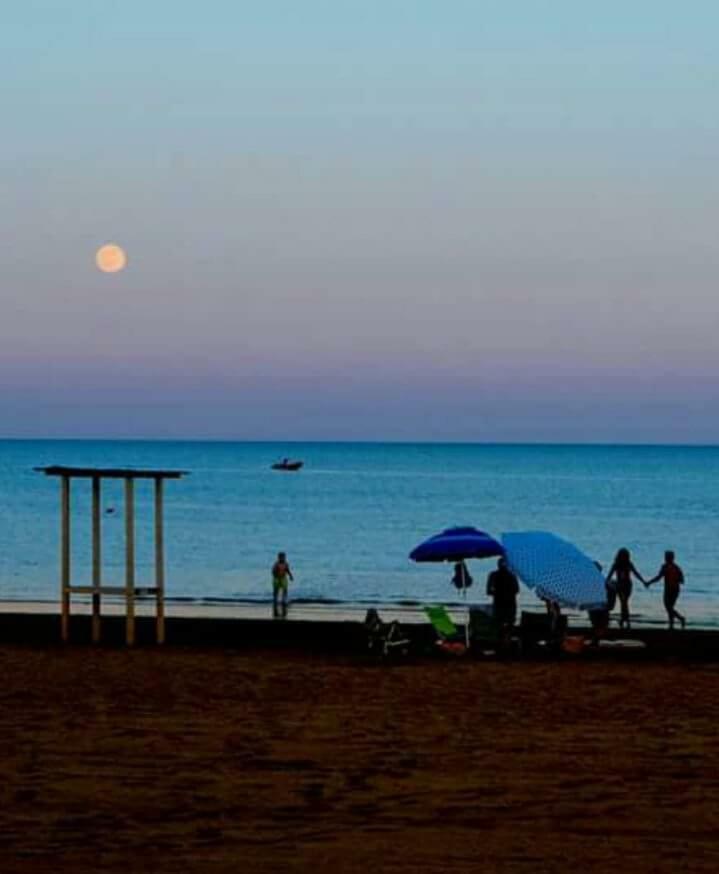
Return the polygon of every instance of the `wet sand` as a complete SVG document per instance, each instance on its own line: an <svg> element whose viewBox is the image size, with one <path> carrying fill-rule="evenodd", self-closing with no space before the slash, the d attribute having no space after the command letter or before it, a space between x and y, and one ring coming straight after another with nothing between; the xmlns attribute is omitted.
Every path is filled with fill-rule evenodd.
<svg viewBox="0 0 719 874"><path fill-rule="evenodd" d="M290 653L183 649L142 651L0 647L0 871L60 872L413 871L719 871L719 665L614 662L513 663L425 661L388 668L361 660Z"/></svg>

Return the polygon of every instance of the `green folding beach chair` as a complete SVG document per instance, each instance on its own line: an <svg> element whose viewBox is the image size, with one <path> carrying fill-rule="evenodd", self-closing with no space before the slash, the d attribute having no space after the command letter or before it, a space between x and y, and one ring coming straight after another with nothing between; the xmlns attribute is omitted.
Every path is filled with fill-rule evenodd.
<svg viewBox="0 0 719 874"><path fill-rule="evenodd" d="M441 605L425 605L423 609L434 629L438 638L437 643L442 650L454 654L466 654L467 648L463 634L450 617L445 607Z"/></svg>
<svg viewBox="0 0 719 874"><path fill-rule="evenodd" d="M449 615L445 607L441 605L425 605L424 610L429 620L435 629L439 637L444 639L451 638L459 634L459 630Z"/></svg>

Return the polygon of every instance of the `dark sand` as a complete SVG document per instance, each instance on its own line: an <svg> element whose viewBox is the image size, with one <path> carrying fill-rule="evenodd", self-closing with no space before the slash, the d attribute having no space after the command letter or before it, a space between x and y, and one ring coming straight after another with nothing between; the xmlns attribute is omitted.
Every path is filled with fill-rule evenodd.
<svg viewBox="0 0 719 874"><path fill-rule="evenodd" d="M395 667L302 655L171 649L138 651L0 648L0 739L0 868L1 872L228 871L465 871L659 872L719 870L719 666L675 664L425 662Z"/></svg>

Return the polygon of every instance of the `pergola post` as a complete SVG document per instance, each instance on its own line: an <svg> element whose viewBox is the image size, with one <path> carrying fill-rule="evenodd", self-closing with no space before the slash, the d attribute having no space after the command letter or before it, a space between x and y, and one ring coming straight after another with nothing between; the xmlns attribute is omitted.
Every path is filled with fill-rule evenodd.
<svg viewBox="0 0 719 874"><path fill-rule="evenodd" d="M125 545L126 549L125 564L125 589L126 611L126 642L128 646L134 645L135 641L135 541L134 518L134 482L133 478L126 478L125 483Z"/></svg>
<svg viewBox="0 0 719 874"><path fill-rule="evenodd" d="M69 638L70 608L71 542L70 513L70 476L62 476L61 481L61 636L63 642L68 642Z"/></svg>
<svg viewBox="0 0 719 874"><path fill-rule="evenodd" d="M101 596L102 574L101 539L101 482L99 476L94 476L92 480L92 611L92 643L99 643L101 636Z"/></svg>
<svg viewBox="0 0 719 874"><path fill-rule="evenodd" d="M164 541L163 518L163 481L158 476L154 483L154 511L155 533L155 577L156 599L156 639L158 644L163 644L165 640L164 589Z"/></svg>

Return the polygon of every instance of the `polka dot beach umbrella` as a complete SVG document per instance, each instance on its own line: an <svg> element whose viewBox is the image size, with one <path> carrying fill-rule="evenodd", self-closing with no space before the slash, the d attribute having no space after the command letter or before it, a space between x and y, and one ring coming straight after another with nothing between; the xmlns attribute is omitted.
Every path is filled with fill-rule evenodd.
<svg viewBox="0 0 719 874"><path fill-rule="evenodd" d="M539 531L504 533L501 538L508 564L514 573L541 598L556 602L562 606L584 610L606 608L606 594L603 574L593 561L573 544L549 532Z"/></svg>

